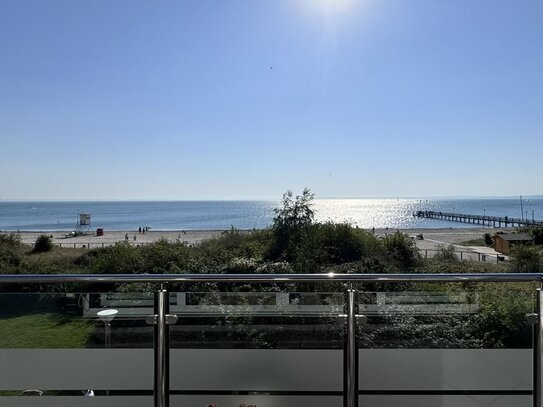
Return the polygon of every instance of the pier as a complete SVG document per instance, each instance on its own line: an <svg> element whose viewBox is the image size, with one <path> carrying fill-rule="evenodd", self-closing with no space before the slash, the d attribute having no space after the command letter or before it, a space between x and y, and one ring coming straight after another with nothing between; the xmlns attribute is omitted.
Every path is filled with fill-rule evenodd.
<svg viewBox="0 0 543 407"><path fill-rule="evenodd" d="M471 223L469 224L497 227L513 227L536 226L543 226L543 220L534 220L515 218L511 218L507 216L503 217L480 215L466 214L450 212L426 211L420 210L414 213L414 216L421 218L435 219L454 222Z"/></svg>

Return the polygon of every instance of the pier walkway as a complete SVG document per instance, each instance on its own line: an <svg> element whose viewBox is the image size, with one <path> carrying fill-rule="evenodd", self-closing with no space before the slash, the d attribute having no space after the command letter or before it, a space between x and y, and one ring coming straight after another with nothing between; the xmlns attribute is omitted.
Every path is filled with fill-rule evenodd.
<svg viewBox="0 0 543 407"><path fill-rule="evenodd" d="M456 213L449 212L427 211L417 211L413 215L420 218L425 218L456 222L468 223L480 225L486 225L496 227L512 227L535 226L543 226L543 220L533 220L517 218L491 216Z"/></svg>

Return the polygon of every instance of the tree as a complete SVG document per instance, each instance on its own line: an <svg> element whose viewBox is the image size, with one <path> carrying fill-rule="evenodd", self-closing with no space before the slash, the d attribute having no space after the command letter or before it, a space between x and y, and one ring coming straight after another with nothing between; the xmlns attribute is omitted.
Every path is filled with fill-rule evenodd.
<svg viewBox="0 0 543 407"><path fill-rule="evenodd" d="M283 258L289 260L293 260L305 236L308 229L314 223L314 212L312 208L312 202L314 198L314 194L306 187L300 195L294 196L293 192L289 190L282 196L282 206L274 210L275 216L273 222L272 228L274 239L270 252L270 258Z"/></svg>
<svg viewBox="0 0 543 407"><path fill-rule="evenodd" d="M294 197L292 191L287 191L282 198L282 207L274 210L275 215L274 219L273 228L275 230L295 230L303 228L312 224L314 220L314 212L311 207L315 195L307 188L305 188L301 195Z"/></svg>

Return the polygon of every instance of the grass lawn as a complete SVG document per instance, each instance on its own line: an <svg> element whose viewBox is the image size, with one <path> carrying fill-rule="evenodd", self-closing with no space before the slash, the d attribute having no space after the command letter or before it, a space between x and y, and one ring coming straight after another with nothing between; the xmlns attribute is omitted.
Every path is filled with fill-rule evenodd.
<svg viewBox="0 0 543 407"><path fill-rule="evenodd" d="M39 313L0 319L0 348L6 349L21 348L84 348L95 328L93 321L88 321L78 317L67 317L56 313L48 312L46 313Z"/></svg>

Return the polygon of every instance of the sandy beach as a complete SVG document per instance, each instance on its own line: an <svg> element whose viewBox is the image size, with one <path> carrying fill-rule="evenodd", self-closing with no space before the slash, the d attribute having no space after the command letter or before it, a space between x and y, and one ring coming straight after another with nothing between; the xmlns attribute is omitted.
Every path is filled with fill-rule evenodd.
<svg viewBox="0 0 543 407"><path fill-rule="evenodd" d="M90 233L73 237L67 237L68 232L64 231L36 232L19 232L22 242L26 244L34 244L38 236L45 234L51 236L55 245L71 248L75 247L79 248L83 247L92 248L104 247L113 245L117 242L127 241L132 244L137 245L142 245L149 244L164 239L171 242L180 241L189 244L197 244L204 240L219 236L223 232L219 230L203 231L148 231L144 233L139 233L137 231L105 231L104 236L98 236L94 233Z"/></svg>
<svg viewBox="0 0 543 407"><path fill-rule="evenodd" d="M52 236L54 244L64 247L87 247L94 248L112 245L118 242L127 241L135 245L143 245L152 243L162 239L173 242L180 241L189 244L197 244L204 240L219 236L224 231L220 230L162 231L149 231L145 233L138 233L138 231L106 231L103 236L96 236L95 232L73 237L67 237L67 232L63 231L37 232L19 232L22 242L26 244L33 244L38 236L44 234ZM425 240L417 240L417 245L422 249L434 249L440 245L456 244L469 240L481 238L484 233L494 233L502 229L484 228L438 228L432 229L417 228L413 229L401 229L401 231L413 237L422 233ZM380 236L394 233L396 229L376 229L375 233Z"/></svg>

